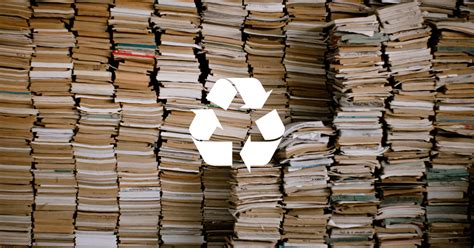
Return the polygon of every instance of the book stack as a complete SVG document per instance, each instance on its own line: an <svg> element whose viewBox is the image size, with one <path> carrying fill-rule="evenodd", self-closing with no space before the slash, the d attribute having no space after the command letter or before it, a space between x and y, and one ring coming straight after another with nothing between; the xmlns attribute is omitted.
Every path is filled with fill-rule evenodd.
<svg viewBox="0 0 474 248"><path fill-rule="evenodd" d="M251 74L248 67L246 56L244 49L244 41L242 41L242 35L241 30L246 16L248 12L244 7L241 1L209 1L207 0L203 2L202 33L203 37L202 42L208 66L208 74L206 78L205 87L206 96L210 91L218 79L233 78L248 78ZM244 104L241 95L237 94L227 110L227 116L238 115L246 110L239 109ZM242 128L246 131L241 130L239 131L247 133L247 127L237 124L235 128ZM219 108L211 104L209 107L219 111ZM216 135L220 135L218 132L224 130L216 130Z"/></svg>
<svg viewBox="0 0 474 248"><path fill-rule="evenodd" d="M171 247L174 245L181 245L198 246L205 242L202 233L202 217L201 206L203 199L203 193L201 190L201 173L200 171L202 160L189 132L189 127L194 117L194 113L189 109L199 109L203 107L200 103L175 105L166 103L165 107L170 111L164 121L161 134L162 142L158 156L160 157L160 179L162 191L162 196L161 200L162 210L160 226L160 234L165 247Z"/></svg>
<svg viewBox="0 0 474 248"><path fill-rule="evenodd" d="M209 73L207 80L214 82L222 78L245 78L249 76L248 67L246 60L246 54L243 49L244 44L242 37L241 29L245 19L247 12L242 4L242 1L235 1L203 0L202 26L202 36L203 34L202 44L208 64Z"/></svg>
<svg viewBox="0 0 474 248"><path fill-rule="evenodd" d="M31 32L27 18L31 17L30 1L14 1L8 0L0 2L0 130L0 246L31 246L31 239L32 221L31 217L34 200L33 185L33 177L31 171L33 159L30 154L31 150L30 143L33 138L31 130L35 121L37 112L33 107L32 98L29 88L29 78L30 60L34 51Z"/></svg>
<svg viewBox="0 0 474 248"><path fill-rule="evenodd" d="M74 78L73 89L80 88L84 89L91 88L95 88L98 90L105 90L109 88L112 74L109 70L109 60L111 53L111 43L108 30L108 20L110 15L109 4L113 3L113 0L77 0L74 6L77 12L74 19L73 27L71 29L76 33L76 45L73 49L74 69L73 74Z"/></svg>
<svg viewBox="0 0 474 248"><path fill-rule="evenodd" d="M337 146L339 151L335 158L336 164L331 166L330 173L332 184L332 190L331 201L333 209L333 214L328 224L331 228L330 241L336 247L344 246L349 243L353 246L368 247L373 245L372 237L374 233L372 226L372 220L377 211L378 200L375 193L374 184L375 180L374 171L380 166L377 157L383 154L385 148L381 145L383 133L381 119L384 108L384 101L390 94L390 87L386 86L387 82L387 73L383 66L383 62L381 54L381 43L387 38L379 30L379 26L375 14L367 17L341 19L335 20L329 38L329 64L328 77L336 103L336 115L334 123L338 131Z"/></svg>
<svg viewBox="0 0 474 248"><path fill-rule="evenodd" d="M251 113L245 110L239 109L240 103L238 103L241 99L237 98L231 105L227 110L215 107L212 103L207 106L211 109L213 109L223 128L215 130L214 134L210 139L214 141L232 141L233 160L242 162L239 154L245 142L251 127ZM227 191L225 198L221 198L221 205L226 207L219 209L221 215L226 216L231 219L223 219L216 215L213 215L212 218L205 218L205 220L209 225L206 226L206 230L208 241L214 234L210 231L219 227L219 225L226 225L228 229L226 233L219 233L219 237L222 243L225 238L233 233L233 227L234 219L229 212L229 197L230 185L229 180L224 177L218 180L226 180L225 183L226 187L220 188ZM230 175L231 169L228 167L214 167L207 165L203 179L205 190L205 197L207 191L213 189L206 187L207 181L219 175L219 174L212 175L220 170L222 174L227 171L226 175ZM214 209L212 206L207 204L207 199L205 198L204 207L204 217L210 216ZM216 218L220 218L215 223L215 227L211 224ZM252 135L252 140L256 140L255 135Z"/></svg>
<svg viewBox="0 0 474 248"><path fill-rule="evenodd" d="M203 4L202 21L202 45L205 52L208 72L205 85L205 93L208 94L217 80L228 78L248 78L250 74L248 68L241 29L248 12L241 1L226 1L204 0ZM231 171L229 167L216 167L205 164L202 180L204 189L204 203L203 212L205 233L208 247L221 247L226 243L226 239L233 234L234 219L228 210L229 206L230 185L229 180ZM211 103L207 107L214 110L223 128L215 130L212 140L219 140L232 141L234 158L237 158L250 126L250 114L246 111L239 108L243 105L243 99L238 93L226 111Z"/></svg>
<svg viewBox="0 0 474 248"><path fill-rule="evenodd" d="M156 102L156 96L147 98L139 98L138 94L139 90L137 88L137 95L134 97L127 98L122 101L117 96L115 101L120 101L122 109L122 119L120 126L116 151L117 155L117 165L119 184L119 205L120 209L119 226L119 245L123 247L144 246L156 247L159 242L158 233L158 229L160 210L160 196L161 192L158 174L158 165L155 151L159 133L158 129L162 120L163 109L161 105ZM141 92L145 93L145 89Z"/></svg>
<svg viewBox="0 0 474 248"><path fill-rule="evenodd" d="M384 31L388 36L389 40L384 43L385 49L384 53L387 59L387 67L390 73L393 90L393 97L389 101L384 119L387 123L387 142L390 147L389 151L384 154L385 158L383 165L380 184L381 198L381 204L377 218L379 226L377 230L377 237L382 245L387 245L403 243L408 246L413 247L421 245L423 233L423 221L424 213L423 204L425 164L429 162L433 126L431 120L434 114L435 79L431 71L431 61L432 57L428 44L431 33L430 28L423 25L423 16L417 2L409 2L380 8L376 10Z"/></svg>
<svg viewBox="0 0 474 248"><path fill-rule="evenodd" d="M229 167L206 166L203 170L202 180L204 189L204 198L203 215L204 227L206 235L206 241L207 247L224 247L226 238L230 237L233 233L233 228L234 220L229 211L230 205L229 201L231 188L230 187L231 171Z"/></svg>
<svg viewBox="0 0 474 248"><path fill-rule="evenodd" d="M160 36L159 55L157 63L158 72L156 78L160 84L160 91L159 98L172 102L183 98L200 99L202 94L203 87L199 80L201 72L199 67L200 65L195 53L201 50L201 46L196 43L198 35L200 31L200 20L195 3L187 1L177 1L173 2L167 1L158 1L156 8L159 16L154 16L151 21Z"/></svg>
<svg viewBox="0 0 474 248"><path fill-rule="evenodd" d="M364 4L364 0L333 0L328 3L328 7L330 14L330 20L334 20L347 18L362 17L367 15L372 12L371 8L370 8Z"/></svg>
<svg viewBox="0 0 474 248"><path fill-rule="evenodd" d="M160 86L159 99L166 100L165 109L169 111L164 123L162 134L163 142L159 152L160 160L162 199L161 238L165 247L172 247L182 245L194 247L204 243L201 205L203 200L203 193L201 189L201 167L202 161L189 133L189 126L194 117L194 113L189 110L202 108L201 100L203 87L199 80L201 72L197 55L201 48L197 41L200 31L200 20L195 3L191 1L171 1L159 0L155 7L158 16L153 16L151 20L160 38L158 49L159 54L156 66L158 70L156 78Z"/></svg>
<svg viewBox="0 0 474 248"><path fill-rule="evenodd" d="M327 121L331 119L330 110L330 96L326 86L325 53L326 55L326 36L325 29L327 25L326 21L327 13L325 4L325 0L315 1L295 1L291 0L286 3L286 8L291 18L286 26L286 47L284 61L283 60L286 70L286 81L288 85L289 98L289 106L291 113L291 119L295 121L308 120L322 120Z"/></svg>
<svg viewBox="0 0 474 248"><path fill-rule="evenodd" d="M91 202L100 201L102 196L96 196L88 190L98 190L109 189L109 186L115 187L114 178L103 180L106 185L102 186L100 179L101 175L108 177L114 174L115 165L113 151L113 141L110 137L115 134L115 130L118 123L118 106L113 103L113 95L112 74L109 70L109 60L111 53L110 34L108 33L109 5L114 2L110 0L97 1L93 0L78 0L75 4L76 13L72 29L76 35L76 45L73 52L74 65L72 91L78 103L81 117L77 126L77 133L74 139L73 145L77 162L76 168L78 179L80 174L82 179L78 181L82 204L79 210L76 222L76 246L89 247L93 245L115 246L116 239L112 232L115 228L116 213L100 213L103 211L96 211L103 206L86 207ZM107 155L93 154L96 149ZM94 229L94 225L100 225L99 229ZM104 217L98 222L98 216ZM93 224L88 224L91 220Z"/></svg>
<svg viewBox="0 0 474 248"><path fill-rule="evenodd" d="M119 186L119 207L120 211L118 232L119 246L125 247L144 246L157 246L159 242L157 226L159 222L160 204L160 189L158 175L158 165L155 153L156 144L158 140L163 111L162 105L157 103L157 97L151 82L151 75L154 69L156 44L150 26L149 20L153 12L153 0L145 0L137 2L121 1L115 1L115 5L111 10L111 18L108 23L112 26L114 47L113 56L116 65L114 85L116 89L115 102L120 103L121 113L121 119L117 137L117 144L115 150L117 157L117 167Z"/></svg>
<svg viewBox="0 0 474 248"><path fill-rule="evenodd" d="M251 173L242 163L234 163L231 174L231 195L230 199L231 205L231 212L235 218L234 235L227 245L238 248L243 247L274 247L277 242L280 238L280 225L283 215L283 211L279 203L282 199L280 188L281 181L280 177L281 169L271 164L251 168Z"/></svg>
<svg viewBox="0 0 474 248"><path fill-rule="evenodd" d="M472 65L472 46L469 45L474 36L474 24L470 22L440 22L436 23L438 39L434 52L434 62L433 67L436 73L437 101L435 126L437 130L435 146L433 153L432 166L427 172L428 187L427 202L428 242L431 247L444 247L450 245L455 245L466 248L470 243L469 231L468 188L469 171L472 166L473 148L474 144L472 138L474 134L472 125L474 110L472 106L474 99L470 93L474 85Z"/></svg>
<svg viewBox="0 0 474 248"><path fill-rule="evenodd" d="M116 159L114 147L116 142L114 138L117 134L120 118L119 114L120 108L119 104L114 102L115 89L112 83L112 74L109 70L110 42L107 23L109 16L109 5L112 1L82 0L75 4L77 14L73 28L77 33L77 45L73 51L74 65L74 80L71 91L75 94L75 98L79 105L80 117L73 143L74 153L76 160L76 175L78 183L78 208L76 220L76 247L116 247L116 229L118 213L118 206L117 199L118 191L116 167Z"/></svg>
<svg viewBox="0 0 474 248"><path fill-rule="evenodd" d="M39 113L36 125L33 129L35 138L31 145L33 151L32 155L35 165L34 175L35 179L34 184L36 192L35 201L33 245L38 246L59 246L74 247L74 216L76 209L77 184L74 172L75 164L71 142L74 134L74 130L79 116L76 109L73 95L70 91L71 87L73 65L71 55L71 50L75 45L75 36L69 29L70 19L74 17L74 10L71 5L72 1L61 1L57 3L50 3L46 1L38 1L37 5L33 6L33 17L30 21L30 26L33 30L33 41L35 45L35 54L31 61L30 81L31 79L30 91L34 93L33 102Z"/></svg>
<svg viewBox="0 0 474 248"><path fill-rule="evenodd" d="M115 138L120 120L120 105L113 102L114 89L110 79L103 78L90 81L87 85L81 85L77 87L72 87L75 96L79 101L80 118L77 127L77 132L74 138L73 147L76 160L76 175L78 186L78 202L76 222L76 247L90 247L96 245L95 247L116 247L116 237L114 233L118 216L118 206L117 199L118 191L116 167L116 159L114 150Z"/></svg>
<svg viewBox="0 0 474 248"><path fill-rule="evenodd" d="M329 215L326 210L329 206L328 202L330 194L330 188L328 184L329 178L327 169L333 162L334 148L329 145L330 139L334 135L334 131L331 127L325 126L319 121L312 122L298 122L287 125L283 140L279 150L278 155L281 164L288 165L284 168L283 181L283 186L285 194L283 201L286 211L284 216L282 237L285 247L319 247L324 248L329 246L326 243L327 235L326 231Z"/></svg>
<svg viewBox="0 0 474 248"><path fill-rule="evenodd" d="M244 51L246 52L250 75L259 80L267 91L272 90L271 94L262 109L251 112L252 122L252 128L250 132L256 135L259 131L255 125L255 121L275 108L282 118L289 116L288 107L287 109L288 101L286 95L285 68L282 62L285 52L285 35L284 30L288 17L285 13L284 8L283 0L244 0L245 9L248 13L244 23L243 34L245 38Z"/></svg>
<svg viewBox="0 0 474 248"><path fill-rule="evenodd" d="M79 104L80 118L73 144L76 160L76 164L79 192L79 201L76 223L76 245L80 247L87 247L93 245L115 246L116 242L115 230L117 218L117 206L116 201L117 193L114 147L115 141L112 137L116 135L119 119L118 113L120 109L118 104L113 102L114 88L112 84L112 74L109 69L109 59L111 55L111 43L108 30L108 20L110 15L109 6L114 1L108 0L97 1L93 0L81 0L75 2L76 14L72 28L76 33L77 46L73 49L74 67L72 89L76 100ZM99 195L95 192L104 192Z"/></svg>
<svg viewBox="0 0 474 248"><path fill-rule="evenodd" d="M217 80L228 78L248 78L250 74L244 50L241 29L248 12L241 1L227 1L205 0L203 4L202 21L202 43L208 66L208 73L205 85L205 90L208 94ZM234 217L228 212L229 206L230 185L229 180L231 169L227 167L214 167L205 164L203 176L204 196L204 224L206 235L207 247L221 247L226 243L226 239L233 234ZM211 103L207 106L213 109L218 117L223 129L216 129L212 139L219 140L232 141L234 158L238 159L240 150L245 139L251 123L250 114L246 111L239 108L243 105L243 99L238 93L226 111Z"/></svg>

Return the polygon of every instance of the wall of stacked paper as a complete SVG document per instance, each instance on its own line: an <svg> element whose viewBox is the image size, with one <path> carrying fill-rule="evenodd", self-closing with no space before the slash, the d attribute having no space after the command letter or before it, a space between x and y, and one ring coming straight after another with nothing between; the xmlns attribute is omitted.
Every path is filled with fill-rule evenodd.
<svg viewBox="0 0 474 248"><path fill-rule="evenodd" d="M2 0L0 4L0 247L318 247L472 247L474 208L474 2L469 0L50 0ZM232 166L213 166L205 162L193 141L189 127L195 116L194 109L213 109L223 128L216 129L210 141L232 141ZM256 122L274 109L286 127L280 145L268 165L247 168L240 154L245 143L251 141L264 142ZM243 97L238 92L227 110L207 98L219 79L256 77L270 95L261 109L246 109Z"/></svg>

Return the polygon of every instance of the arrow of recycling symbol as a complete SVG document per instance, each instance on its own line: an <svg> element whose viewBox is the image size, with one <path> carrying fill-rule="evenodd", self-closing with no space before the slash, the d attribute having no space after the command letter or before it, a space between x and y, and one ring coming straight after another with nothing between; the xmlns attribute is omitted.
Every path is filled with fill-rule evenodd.
<svg viewBox="0 0 474 248"><path fill-rule="evenodd" d="M215 113L212 109L199 109L192 111L196 114L189 128L193 141L198 149L205 162L211 165L218 166L232 166L232 142L228 141L209 141L215 130L222 127ZM251 170L251 166L263 166L269 163L281 140L282 135L284 134L285 128L276 110L273 110L257 120L256 123L263 137L267 141L260 141L256 142L251 140L251 136L249 136L242 149L240 155L249 171ZM243 109L261 109L272 91L266 92L259 80L252 78L229 78L217 80L207 97L209 101L226 110L230 105L238 91L246 104L241 107Z"/></svg>

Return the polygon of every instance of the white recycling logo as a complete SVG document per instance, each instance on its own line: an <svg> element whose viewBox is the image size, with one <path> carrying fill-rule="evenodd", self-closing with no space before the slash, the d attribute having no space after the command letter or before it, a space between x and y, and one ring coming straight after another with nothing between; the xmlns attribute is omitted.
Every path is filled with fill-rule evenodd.
<svg viewBox="0 0 474 248"><path fill-rule="evenodd" d="M211 136L217 128L223 129L213 109L197 109L192 111L196 114L189 128L190 133L195 144L199 152L207 164L217 166L232 166L232 141L210 141ZM257 120L256 123L265 141L252 141L250 135L239 154L250 172L252 166L263 166L269 163L281 140L285 130L285 127L276 110L273 110ZM255 78L228 78L226 79L218 79L207 96L209 101L225 110L229 107L238 91L245 104L240 108L245 109L261 109L272 91L266 92L259 80Z"/></svg>

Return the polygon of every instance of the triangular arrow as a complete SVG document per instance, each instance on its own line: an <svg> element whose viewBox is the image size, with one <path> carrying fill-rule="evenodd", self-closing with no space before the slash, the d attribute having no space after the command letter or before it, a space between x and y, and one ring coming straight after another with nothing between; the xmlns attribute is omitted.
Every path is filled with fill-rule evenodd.
<svg viewBox="0 0 474 248"><path fill-rule="evenodd" d="M199 141L193 138L193 141L195 144L204 161L205 162L210 165L217 166L232 166L232 142L210 141Z"/></svg>
<svg viewBox="0 0 474 248"><path fill-rule="evenodd" d="M223 129L215 113L212 109L199 109L195 110L191 110L196 114L189 128L190 133L193 138L200 140L209 140L217 127Z"/></svg>
<svg viewBox="0 0 474 248"><path fill-rule="evenodd" d="M218 79L211 89L209 93L206 98L211 102L217 105L225 110L227 110L235 96L236 96L237 92L233 85L228 80L224 79Z"/></svg>
<svg viewBox="0 0 474 248"><path fill-rule="evenodd" d="M276 110L272 110L272 111L268 113L262 117L257 120L256 121L257 126L265 140L271 140L279 138L283 135L285 131L285 127L281 119Z"/></svg>
<svg viewBox="0 0 474 248"><path fill-rule="evenodd" d="M251 136L249 136L242 149L240 155L246 166L249 172L251 172L251 166L263 166L269 163L281 140L281 138L277 140L271 141L267 141L251 142Z"/></svg>
<svg viewBox="0 0 474 248"><path fill-rule="evenodd" d="M264 105L267 99L272 91L266 92L261 83L258 79L254 78L228 78L234 85L245 103L241 108L250 109L261 109Z"/></svg>

